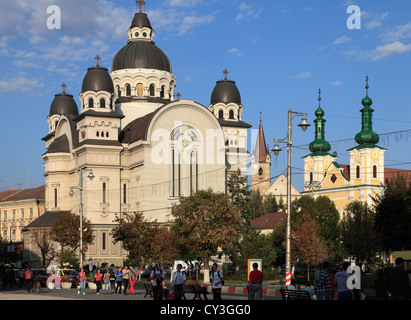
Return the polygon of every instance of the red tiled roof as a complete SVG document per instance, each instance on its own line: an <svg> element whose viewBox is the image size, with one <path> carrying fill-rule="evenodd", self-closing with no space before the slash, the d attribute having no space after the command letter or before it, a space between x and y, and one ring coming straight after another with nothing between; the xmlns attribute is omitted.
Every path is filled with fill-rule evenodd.
<svg viewBox="0 0 411 320"><path fill-rule="evenodd" d="M251 220L251 225L254 226L259 229L272 229L277 225L286 219L286 213L284 212L277 212L273 213L268 213L253 220Z"/></svg>
<svg viewBox="0 0 411 320"><path fill-rule="evenodd" d="M2 200L7 198L8 197L9 197L17 192L21 191L20 190L20 189L18 190L9 190L1 192L0 193L0 201L2 201Z"/></svg>
<svg viewBox="0 0 411 320"><path fill-rule="evenodd" d="M384 173L384 177L385 181L387 180L391 180L397 177L397 175L399 175L405 178L407 183L407 184L411 183L411 170L400 169L386 168L385 167Z"/></svg>
<svg viewBox="0 0 411 320"><path fill-rule="evenodd" d="M11 190L0 193L0 200L1 202L12 201L16 201L28 199L45 199L45 186L41 186L41 187L29 189L22 189L13 191ZM6 193L8 192L10 193L6 196L2 197L1 194Z"/></svg>

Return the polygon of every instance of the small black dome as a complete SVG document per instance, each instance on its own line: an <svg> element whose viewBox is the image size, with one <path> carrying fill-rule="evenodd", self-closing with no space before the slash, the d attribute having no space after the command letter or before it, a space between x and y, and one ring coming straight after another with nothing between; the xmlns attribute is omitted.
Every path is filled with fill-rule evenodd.
<svg viewBox="0 0 411 320"><path fill-rule="evenodd" d="M139 28L147 27L151 29L152 29L151 24L146 14L144 13L136 13L131 24L130 29L134 27L141 27Z"/></svg>
<svg viewBox="0 0 411 320"><path fill-rule="evenodd" d="M167 55L152 42L146 41L129 41L127 45L120 50L115 56L113 60L112 67L112 71L131 68L129 69L138 68L153 69L165 71L172 72L171 64Z"/></svg>
<svg viewBox="0 0 411 320"><path fill-rule="evenodd" d="M68 114L76 116L78 115L78 108L75 101L74 102L73 96L65 93L61 93L63 94L56 94L54 99L50 107L49 117L55 114L61 115L64 114Z"/></svg>
<svg viewBox="0 0 411 320"><path fill-rule="evenodd" d="M83 80L82 87L82 92L91 91L97 92L100 91L104 91L114 93L114 87L112 79L108 72L108 69L97 66L95 67L89 68Z"/></svg>
<svg viewBox="0 0 411 320"><path fill-rule="evenodd" d="M220 80L222 81L217 81L216 85L212 93L211 98L211 104L221 103L220 102L228 104L229 103L234 103L241 104L241 96L239 91L234 81L228 80Z"/></svg>

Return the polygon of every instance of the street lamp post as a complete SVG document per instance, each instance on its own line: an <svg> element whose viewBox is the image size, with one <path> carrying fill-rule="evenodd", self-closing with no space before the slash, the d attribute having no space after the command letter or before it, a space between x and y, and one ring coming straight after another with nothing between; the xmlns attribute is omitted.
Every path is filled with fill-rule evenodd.
<svg viewBox="0 0 411 320"><path fill-rule="evenodd" d="M87 177L91 180L93 180L94 176L93 171L92 169L88 169L80 168L79 171L79 185L76 187L71 187L70 190L70 196L74 196L74 190L72 189L79 189L80 193L79 192L80 200L80 206L79 210L80 214L80 225L79 229L80 233L79 246L79 251L80 269L83 265L83 230L83 199L82 195L83 189L83 173L85 172L89 172L88 176Z"/></svg>
<svg viewBox="0 0 411 320"><path fill-rule="evenodd" d="M307 114L305 113L293 112L290 108L288 111L288 123L287 136L283 139L275 139L275 144L272 150L276 157L282 149L279 147L278 143L287 143L287 209L286 232L286 286L291 285L291 218L290 220L291 212L291 158L292 136L292 122L293 118L298 116L303 117L301 121L298 125L305 131L310 125L307 120Z"/></svg>

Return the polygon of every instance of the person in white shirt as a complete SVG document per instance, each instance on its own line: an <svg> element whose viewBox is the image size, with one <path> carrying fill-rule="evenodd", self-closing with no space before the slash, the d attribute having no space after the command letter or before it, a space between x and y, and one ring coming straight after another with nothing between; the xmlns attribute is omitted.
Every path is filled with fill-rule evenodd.
<svg viewBox="0 0 411 320"><path fill-rule="evenodd" d="M173 273L173 278L171 287L172 287L175 293L175 296L176 300L181 300L183 295L183 289L186 281L186 277L185 272L181 271L183 265L179 264L177 266L177 271Z"/></svg>
<svg viewBox="0 0 411 320"><path fill-rule="evenodd" d="M160 263L156 263L155 267L152 271L147 281L152 281L152 285L153 291L154 300L162 300L162 283L164 279L164 274Z"/></svg>
<svg viewBox="0 0 411 320"><path fill-rule="evenodd" d="M213 264L212 272L210 276L210 279L212 284L212 288L213 296L214 300L222 300L221 297L221 291L224 279L223 276L222 272L217 270L218 267L216 263Z"/></svg>

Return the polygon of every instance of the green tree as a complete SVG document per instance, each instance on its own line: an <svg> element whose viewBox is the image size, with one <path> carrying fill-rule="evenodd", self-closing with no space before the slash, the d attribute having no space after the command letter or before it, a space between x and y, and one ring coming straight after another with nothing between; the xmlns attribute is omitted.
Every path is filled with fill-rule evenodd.
<svg viewBox="0 0 411 320"><path fill-rule="evenodd" d="M241 175L241 170L238 168L235 172L231 173L228 179L227 184L228 196L233 204L238 208L244 220L248 220L249 216L249 212L247 204L248 199L250 195L249 185L247 183L247 177Z"/></svg>
<svg viewBox="0 0 411 320"><path fill-rule="evenodd" d="M80 216L74 213L69 213L60 217L60 219L51 226L50 231L50 236L52 240L60 244L61 248L61 252L59 253L60 259L60 263L67 262L62 260L62 257L69 256L70 251L72 253L79 248L80 240L80 234L79 230L80 222ZM94 238L91 222L83 217L83 227L85 231L83 231L83 253L87 251L88 245L93 242Z"/></svg>
<svg viewBox="0 0 411 320"><path fill-rule="evenodd" d="M252 190L251 192L249 201L247 202L248 212L249 213L248 218L251 219L255 219L259 217L264 214L263 203L261 195L259 190L255 191L256 190Z"/></svg>
<svg viewBox="0 0 411 320"><path fill-rule="evenodd" d="M278 212L279 207L276 200L275 196L271 195L267 195L264 200L263 203L263 210L264 214L269 213Z"/></svg>
<svg viewBox="0 0 411 320"><path fill-rule="evenodd" d="M327 196L320 196L316 198L309 195L305 195L295 201L295 205L299 207L301 211L296 213L293 208L292 215L292 225L299 222L298 221L301 217L306 214L310 215L318 223L319 229L319 235L322 241L326 242L328 244L330 256L333 259L338 261L342 259L344 255L341 245L341 233L340 216L333 201L331 201Z"/></svg>
<svg viewBox="0 0 411 320"><path fill-rule="evenodd" d="M382 249L388 253L392 251L403 250L409 250L411 246L411 183L407 184L405 177L398 175L395 179L387 181L386 190L379 196L374 198L375 218L375 225L381 236L381 241Z"/></svg>
<svg viewBox="0 0 411 320"><path fill-rule="evenodd" d="M349 204L346 209L346 215L342 221L342 237L343 245L347 253L357 261L357 262L362 263L366 261L369 263L374 260L379 249L379 239L378 234L375 230L374 225L374 221L375 217L373 212L368 208L367 204L358 201L354 201Z"/></svg>
<svg viewBox="0 0 411 320"><path fill-rule="evenodd" d="M175 218L170 229L175 232L176 240L176 245L181 248L187 253L196 254L199 261L203 261L205 266L204 281L209 282L208 262L210 256L216 254L219 247L222 253L230 252L234 246L239 240L240 232L239 232L242 222L242 218L238 209L224 193L216 193L209 189L207 190L200 190L187 197L180 198L180 203L173 208L173 215Z"/></svg>
<svg viewBox="0 0 411 320"><path fill-rule="evenodd" d="M123 248L127 250L129 260L139 262L141 269L150 262L154 250L153 247L153 240L161 233L162 229L157 221L150 221L146 220L141 212L135 212L133 213L124 213L120 216L116 216L115 222L116 224L112 231L112 235L115 243L122 242Z"/></svg>

